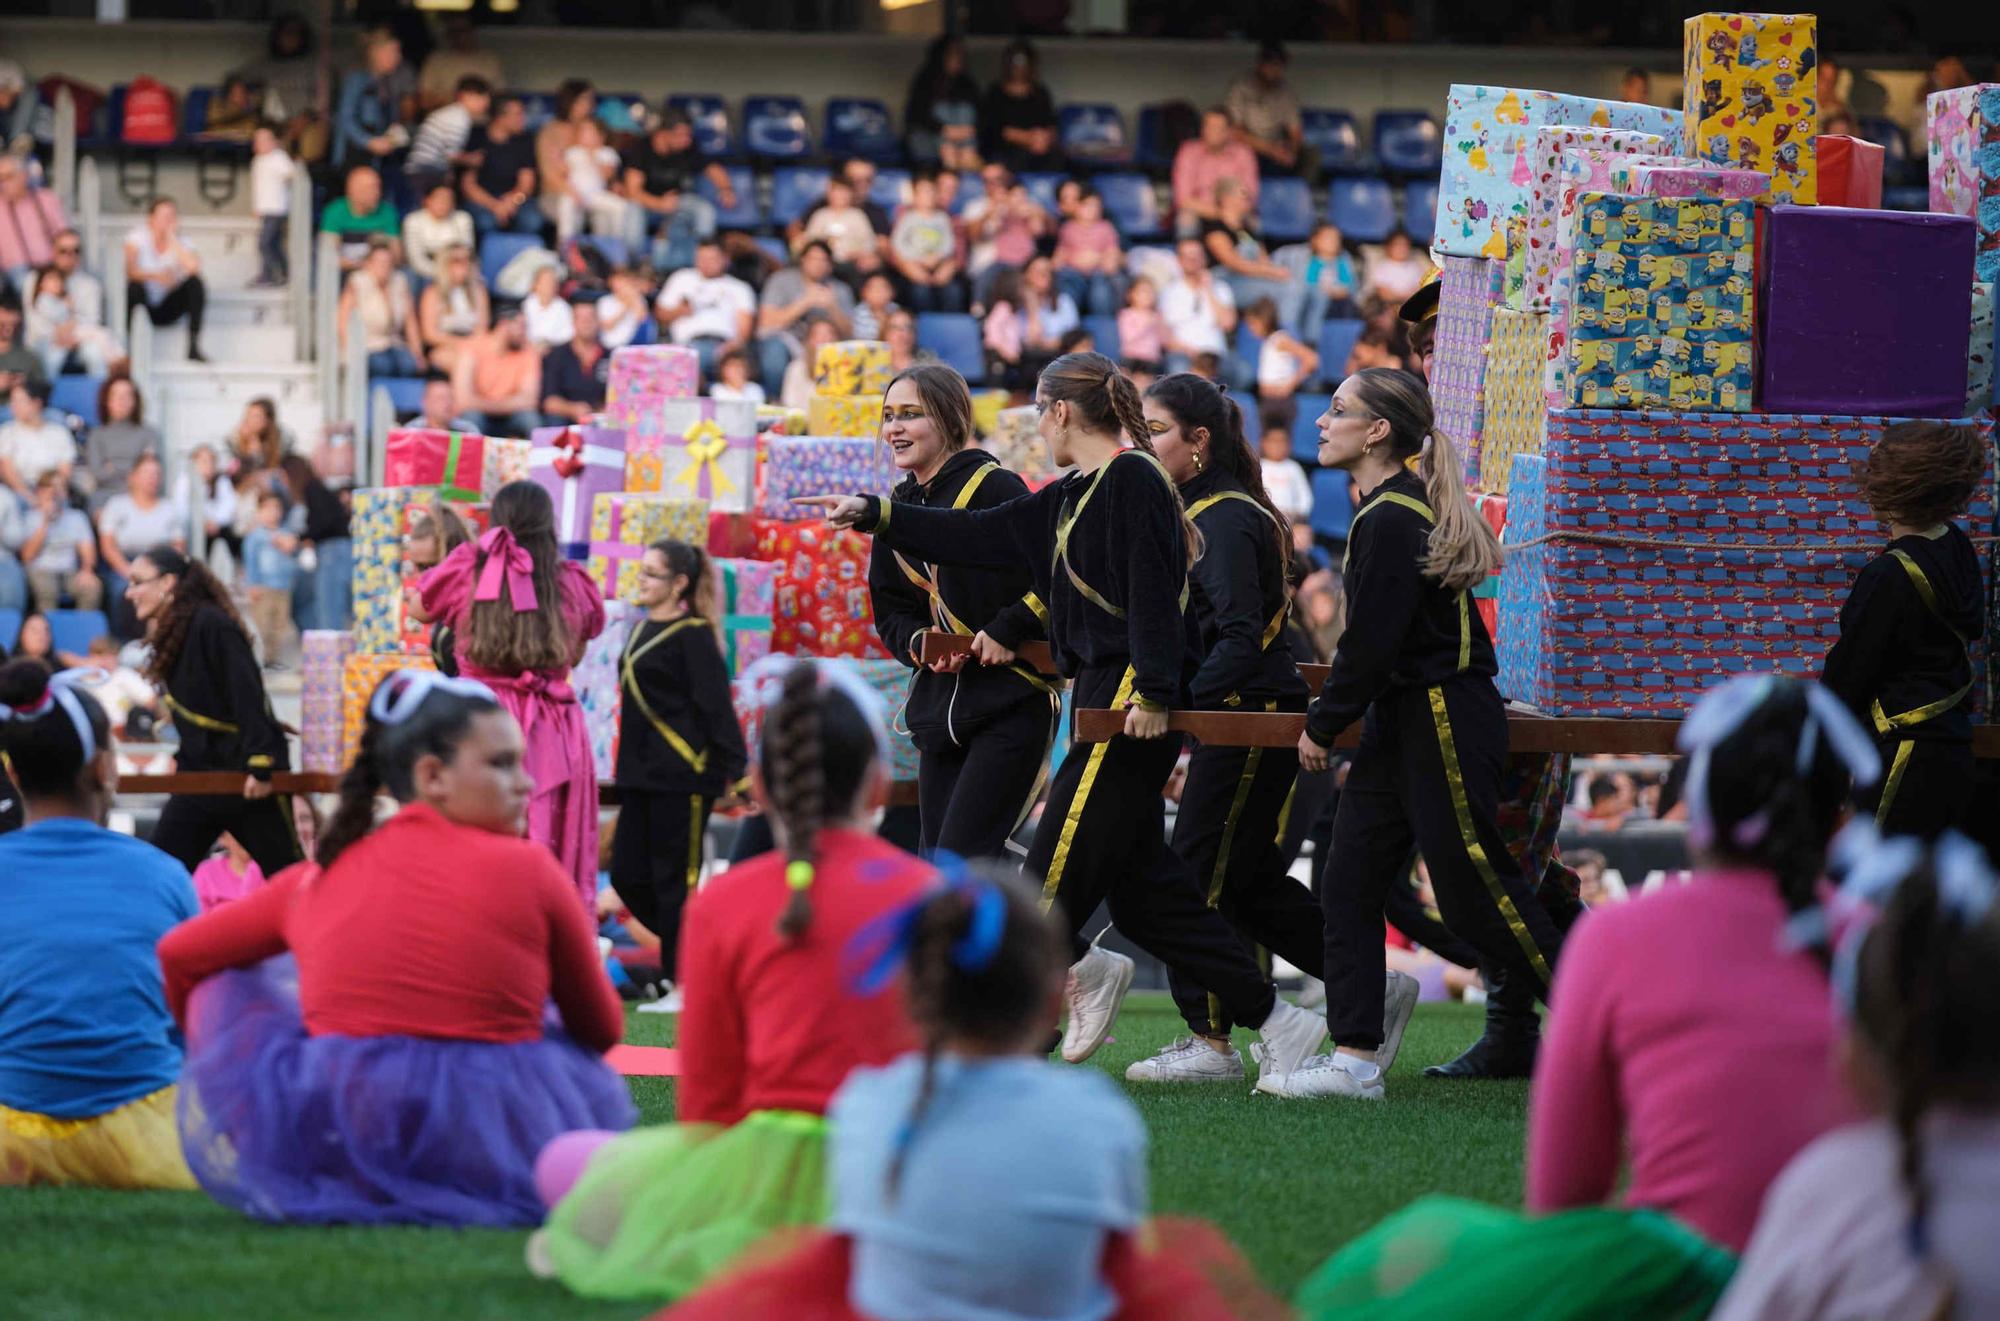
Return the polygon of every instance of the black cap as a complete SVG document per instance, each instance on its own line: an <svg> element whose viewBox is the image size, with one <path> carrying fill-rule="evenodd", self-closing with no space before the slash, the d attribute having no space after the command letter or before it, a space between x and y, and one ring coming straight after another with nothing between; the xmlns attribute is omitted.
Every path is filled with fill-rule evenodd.
<svg viewBox="0 0 2000 1321"><path fill-rule="evenodd" d="M1399 309L1399 317L1403 322L1416 324L1435 319L1438 313L1441 291L1441 269L1434 267L1420 288L1406 299Z"/></svg>

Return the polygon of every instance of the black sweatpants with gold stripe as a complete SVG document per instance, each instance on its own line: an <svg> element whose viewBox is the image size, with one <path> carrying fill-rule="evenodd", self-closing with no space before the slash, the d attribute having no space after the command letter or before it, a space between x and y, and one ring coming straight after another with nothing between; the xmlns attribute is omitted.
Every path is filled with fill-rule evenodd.
<svg viewBox="0 0 2000 1321"><path fill-rule="evenodd" d="M1244 941L1247 953L1259 945L1310 973L1318 969L1323 958L1324 926L1320 904L1308 888L1286 873L1280 845L1280 820L1297 777L1298 759L1293 748L1201 747L1192 753L1172 841L1173 849L1191 869L1209 905L1224 916ZM1177 969L1170 972L1170 985L1176 1004L1193 1032L1226 1037L1233 1026L1219 999Z"/></svg>
<svg viewBox="0 0 2000 1321"><path fill-rule="evenodd" d="M715 799L702 795L621 788L619 813L613 835L610 874L612 887L636 920L660 937L662 974L668 981L676 978L678 938L682 914L689 893L699 883L704 855L705 830Z"/></svg>
<svg viewBox="0 0 2000 1321"><path fill-rule="evenodd" d="M305 859L296 829L291 794L274 794L254 801L237 795L174 795L164 804L149 841L192 871L206 858L224 832L234 836L267 878Z"/></svg>
<svg viewBox="0 0 2000 1321"><path fill-rule="evenodd" d="M1946 829L1965 830L1978 768L1969 743L1885 738L1878 740L1883 770L1880 780L1860 797L1860 808L1873 816L1879 832L1886 836L1907 835L1934 842Z"/></svg>
<svg viewBox="0 0 2000 1321"><path fill-rule="evenodd" d="M921 753L918 776L922 850L927 854L941 848L968 858L1004 858L1006 842L1022 822L1040 788L1056 727L1057 699L1039 696L1010 706L955 743L942 734Z"/></svg>
<svg viewBox="0 0 2000 1321"><path fill-rule="evenodd" d="M1025 865L1030 876L1043 879L1043 907L1058 906L1072 934L1073 957L1082 958L1089 946L1078 933L1102 902L1118 931L1171 969L1215 994L1234 1023L1261 1026L1273 1007L1276 993L1225 918L1206 903L1204 893L1186 863L1166 844L1162 792L1179 756L1180 740L1171 735L1152 741L1119 736L1105 743L1073 745L1056 774ZM1105 667L1084 669L1073 686L1075 710L1123 706L1129 671Z"/></svg>
<svg viewBox="0 0 2000 1321"><path fill-rule="evenodd" d="M1504 708L1490 677L1455 676L1436 688L1393 688L1370 706L1342 793L1320 891L1325 920L1325 960L1329 1033L1336 1044L1365 1049L1380 1045L1384 1007L1384 900L1390 886L1406 873L1412 843L1426 862L1441 916L1451 931L1545 1001L1561 937L1507 849L1494 818L1508 744Z"/></svg>

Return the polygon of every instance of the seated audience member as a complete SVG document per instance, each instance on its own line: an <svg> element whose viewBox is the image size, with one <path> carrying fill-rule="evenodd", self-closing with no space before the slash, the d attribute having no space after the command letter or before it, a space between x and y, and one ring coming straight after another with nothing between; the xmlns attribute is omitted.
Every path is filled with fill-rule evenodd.
<svg viewBox="0 0 2000 1321"><path fill-rule="evenodd" d="M1125 305L1118 311L1117 322L1121 355L1128 370L1140 370L1156 375L1161 374L1169 330L1159 307L1158 289L1150 277L1140 276L1133 280L1126 292Z"/></svg>
<svg viewBox="0 0 2000 1321"><path fill-rule="evenodd" d="M1011 170L1055 170L1063 167L1055 105L1047 87L1039 78L1035 50L1025 39L1016 39L1001 52L1002 77L990 86L978 110L978 125L984 139L980 146L986 160L998 162Z"/></svg>
<svg viewBox="0 0 2000 1321"><path fill-rule="evenodd" d="M970 247L966 266L973 284L973 303L984 305L992 279L1001 271L1020 271L1037 251L1039 242L1053 227L1053 219L1006 167L992 162L980 171L985 194L965 207L961 222Z"/></svg>
<svg viewBox="0 0 2000 1321"><path fill-rule="evenodd" d="M573 330L571 339L550 349L542 359L542 410L550 425L582 423L605 408L610 355L598 339L597 308L587 297L578 299L572 307Z"/></svg>
<svg viewBox="0 0 2000 1321"><path fill-rule="evenodd" d="M817 391L814 369L819 348L836 341L832 323L821 317L808 318L803 350L786 368L779 403L787 409L806 410ZM884 328L885 338L898 318L909 319L909 313L892 312Z"/></svg>
<svg viewBox="0 0 2000 1321"><path fill-rule="evenodd" d="M56 241L68 224L60 199L53 189L33 186L25 156L0 154L0 277L22 284L29 272L52 263ZM7 151L5 144L0 144L0 153Z"/></svg>
<svg viewBox="0 0 2000 1321"><path fill-rule="evenodd" d="M553 347L567 342L574 336L574 323L571 302L560 293L561 273L555 266L544 266L537 270L528 297L522 301L529 342L539 351L545 353Z"/></svg>
<svg viewBox="0 0 2000 1321"><path fill-rule="evenodd" d="M961 274L960 240L956 222L939 201L938 174L927 169L916 174L911 186L911 202L900 211L890 232L888 259L903 285L905 303L916 311L962 312L967 299Z"/></svg>
<svg viewBox="0 0 2000 1321"><path fill-rule="evenodd" d="M684 112L668 105L659 110L649 134L624 160L624 192L631 205L635 254L646 251L648 236L657 238L651 248L652 264L659 269L677 270L694 262L696 245L716 233L717 206L698 190L697 184L704 179L711 185L722 208L734 210L739 202L729 171L695 149L693 126Z"/></svg>
<svg viewBox="0 0 2000 1321"><path fill-rule="evenodd" d="M1317 351L1281 326L1277 310L1268 298L1259 298L1245 307L1242 319L1247 329L1259 342L1256 381L1259 413L1265 428L1277 427L1289 432L1297 416L1296 393L1318 374L1321 362Z"/></svg>
<svg viewBox="0 0 2000 1321"><path fill-rule="evenodd" d="M933 351L918 347L915 315L907 310L899 310L891 314L884 328L883 337L889 349L892 374L899 373L914 365L938 360ZM803 355L810 379L811 356ZM829 332L829 340L834 337Z"/></svg>
<svg viewBox="0 0 2000 1321"><path fill-rule="evenodd" d="M839 339L851 334L854 299L850 288L835 278L831 251L824 242L810 241L799 250L797 264L774 273L763 285L756 325L759 377L768 392L782 386L784 368L801 350L801 326L806 316L816 313L832 321Z"/></svg>
<svg viewBox="0 0 2000 1321"><path fill-rule="evenodd" d="M792 246L796 253L806 243L818 241L827 244L842 278L853 281L879 268L881 235L877 232L866 210L860 205L853 186L843 175L829 177L825 200L808 213Z"/></svg>
<svg viewBox="0 0 2000 1321"><path fill-rule="evenodd" d="M50 388L46 382L38 380L16 384L7 397L13 416L0 425L0 480L24 500L32 498L33 489L44 475L54 475L66 492L77 460L76 440L69 428L47 415Z"/></svg>
<svg viewBox="0 0 2000 1321"><path fill-rule="evenodd" d="M28 348L22 337L24 317L22 307L17 296L0 281L0 389L10 390L21 381L36 381L46 384L49 378L41 357Z"/></svg>
<svg viewBox="0 0 2000 1321"><path fill-rule="evenodd" d="M1273 254L1273 261L1286 269L1302 290L1298 334L1309 343L1318 344L1324 322L1330 318L1358 318L1359 281L1355 258L1345 249L1342 231L1330 222L1317 225L1307 243L1290 245Z"/></svg>
<svg viewBox="0 0 2000 1321"><path fill-rule="evenodd" d="M1079 309L1094 315L1111 315L1118 311L1123 255L1117 230L1104 215L1102 198L1094 188L1084 188L1079 196L1076 216L1060 225L1054 259L1062 287Z"/></svg>
<svg viewBox="0 0 2000 1321"><path fill-rule="evenodd" d="M410 128L417 109L415 73L404 60L401 42L387 29L375 29L365 39L364 66L347 74L340 85L333 118L332 160L337 164L365 163L385 171L397 167L410 141Z"/></svg>
<svg viewBox="0 0 2000 1321"><path fill-rule="evenodd" d="M694 265L675 272L665 283L655 301L656 315L674 343L695 348L704 380L714 378L721 354L748 347L754 326L756 295L747 284L728 273L725 254L719 243L710 238L697 245Z"/></svg>
<svg viewBox="0 0 2000 1321"><path fill-rule="evenodd" d="M56 235L51 266L63 277L65 298L73 315L71 331L58 329L55 339L58 346L74 340L78 344L101 330L109 340L107 359L110 369L115 371L126 358L125 347L107 321L105 288L102 280L84 266L82 239L75 229L65 229ZM74 356L63 365L68 370L79 364Z"/></svg>
<svg viewBox="0 0 2000 1321"><path fill-rule="evenodd" d="M45 613L62 606L65 595L76 609L95 610L104 602L103 583L97 573L96 535L86 514L67 505L62 477L55 471L45 472L34 486L30 505L22 515L23 538L18 553L24 565L35 607Z"/></svg>
<svg viewBox="0 0 2000 1321"><path fill-rule="evenodd" d="M1227 92L1225 106L1237 140L1256 153L1260 166L1284 173L1304 172L1310 163L1302 138L1302 117L1299 103L1287 81L1288 54L1282 43L1268 40L1260 47L1252 74L1234 83Z"/></svg>
<svg viewBox="0 0 2000 1321"><path fill-rule="evenodd" d="M896 307L894 282L884 272L875 272L861 282L858 299L853 316L853 335L856 339L877 340L881 339L881 328Z"/></svg>
<svg viewBox="0 0 2000 1321"><path fill-rule="evenodd" d="M470 249L475 245L475 230L471 215L457 207L457 196L448 180L441 179L422 193L422 206L403 219L402 226L402 252L410 270L427 281L438 279L442 261L450 249L461 246Z"/></svg>
<svg viewBox="0 0 2000 1321"><path fill-rule="evenodd" d="M46 614L38 610L26 614L21 622L19 634L11 653L11 658L29 658L42 663L52 674L66 669L78 667L83 658L56 647L53 630Z"/></svg>
<svg viewBox="0 0 2000 1321"><path fill-rule="evenodd" d="M1179 276L1160 293L1160 313L1166 328L1166 367L1169 372L1191 370L1197 355L1213 355L1229 384L1241 389L1255 378L1230 352L1230 339L1236 328L1238 313L1232 289L1210 270L1205 247L1198 239L1185 239L1177 245Z"/></svg>
<svg viewBox="0 0 2000 1321"><path fill-rule="evenodd" d="M621 266L613 269L608 280L608 292L597 300L599 338L607 350L623 348L635 342L653 315L647 301L647 292L640 273L629 267Z"/></svg>
<svg viewBox="0 0 2000 1321"><path fill-rule="evenodd" d="M458 81L452 101L431 111L419 125L403 165L412 192L421 197L438 185L450 186L453 174L477 162L469 146L476 124L487 117L491 102L491 86L477 75L466 75Z"/></svg>
<svg viewBox="0 0 2000 1321"><path fill-rule="evenodd" d="M87 375L104 376L128 366L124 351L116 336L103 325L84 322L70 293L68 276L52 264L29 276L24 339L29 349L40 356L47 375L52 379L72 365Z"/></svg>
<svg viewBox="0 0 2000 1321"><path fill-rule="evenodd" d="M357 164L346 171L343 195L329 202L322 210L319 229L334 235L339 245L341 269L345 272L359 266L366 258L371 237L378 234L396 242L399 237L398 215L393 205L384 200L381 175L369 164Z"/></svg>
<svg viewBox="0 0 2000 1321"><path fill-rule="evenodd" d="M535 144L528 132L525 106L519 96L503 95L494 102L490 121L474 134L472 148L479 156L479 163L461 175L459 185L465 208L479 237L493 231L531 234L539 231L544 221L536 199L538 191Z"/></svg>
<svg viewBox="0 0 2000 1321"><path fill-rule="evenodd" d="M1226 179L1235 182L1243 191L1250 208L1254 211L1259 189L1259 175L1256 154L1236 138L1227 109L1214 105L1203 113L1199 135L1180 144L1173 161L1171 187L1177 237L1200 237L1203 222L1219 220L1217 185Z"/></svg>
<svg viewBox="0 0 2000 1321"><path fill-rule="evenodd" d="M488 330L491 305L487 289L478 273L470 247L453 247L444 257L439 278L425 288L419 301L419 333L428 364L441 372L452 373L467 343Z"/></svg>
<svg viewBox="0 0 2000 1321"><path fill-rule="evenodd" d="M428 366L407 275L396 267L392 242L379 237L371 240L369 258L347 277L338 308L336 328L342 357L348 352L349 326L358 311L368 376L373 377L405 377L419 374Z"/></svg>
<svg viewBox="0 0 2000 1321"><path fill-rule="evenodd" d="M122 638L136 638L142 630L123 595L131 574L131 561L154 547L168 545L185 552L189 511L178 502L165 496L164 468L158 456L149 454L142 456L129 473L125 490L110 497L97 516L98 547L112 631Z"/></svg>
<svg viewBox="0 0 2000 1321"><path fill-rule="evenodd" d="M575 126L576 142L564 151L565 191L559 199L556 222L558 243L564 243L585 231L623 239L627 236L630 206L613 187L622 178L619 154L607 144L603 125L595 119L584 119Z"/></svg>
<svg viewBox="0 0 2000 1321"><path fill-rule="evenodd" d="M143 403L136 385L128 376L112 376L99 389L98 404L99 423L90 429L85 445L85 471L97 506L125 487L127 477L142 455L163 453L163 443L159 431L143 422ZM82 474L77 475L77 485L86 485Z"/></svg>
<svg viewBox="0 0 2000 1321"><path fill-rule="evenodd" d="M426 380L419 415L410 425L446 431L478 431L478 421L459 410L452 381L447 376L433 375Z"/></svg>
<svg viewBox="0 0 2000 1321"><path fill-rule="evenodd" d="M143 308L154 326L161 327L186 319L188 327L187 354L189 362L207 362L199 345L206 301L206 286L200 274L201 260L180 234L176 204L168 198L153 199L144 221L129 230L123 242L128 295L127 319Z"/></svg>
<svg viewBox="0 0 2000 1321"><path fill-rule="evenodd" d="M1415 293L1431 270L1431 264L1427 256L1415 250L1408 235L1400 230L1391 235L1384 245L1381 255L1368 263L1363 284L1363 299L1374 307L1396 307Z"/></svg>
<svg viewBox="0 0 2000 1321"><path fill-rule="evenodd" d="M218 94L210 98L202 139L248 142L263 121L262 93L240 74L231 74L226 77Z"/></svg>
<svg viewBox="0 0 2000 1321"><path fill-rule="evenodd" d="M1350 375L1362 370L1381 367L1396 368L1404 365L1403 360L1397 357L1393 350L1393 333L1379 324L1370 324L1357 339L1344 366L1343 375Z"/></svg>
<svg viewBox="0 0 2000 1321"><path fill-rule="evenodd" d="M1202 242L1217 274L1230 285L1238 306L1243 308L1260 299L1269 299L1275 307L1278 324L1291 331L1297 331L1304 286L1291 278L1289 270L1273 261L1256 229L1256 220L1242 187L1230 178L1217 184L1215 216L1200 222Z"/></svg>
<svg viewBox="0 0 2000 1321"><path fill-rule="evenodd" d="M718 378L707 391L710 397L718 400L745 401L761 405L766 398L761 385L751 380L749 355L741 348L725 351L718 362Z"/></svg>
<svg viewBox="0 0 2000 1321"><path fill-rule="evenodd" d="M1265 419L1259 444L1260 472L1266 491L1279 512L1297 528L1307 523L1313 506L1313 496L1309 478L1303 467L1292 455L1290 431L1285 427L1272 425Z"/></svg>
<svg viewBox="0 0 2000 1321"><path fill-rule="evenodd" d="M453 374L454 392L464 409L482 421L480 430L489 435L526 438L540 423L542 359L526 341L525 322L518 305L503 305L496 311L494 330L471 341L459 356Z"/></svg>
<svg viewBox="0 0 2000 1321"><path fill-rule="evenodd" d="M909 155L914 162L934 162L945 171L976 170L980 166L978 113L980 96L977 84L966 69L966 53L962 39L956 36L938 36L928 45L923 62L910 84L902 120Z"/></svg>

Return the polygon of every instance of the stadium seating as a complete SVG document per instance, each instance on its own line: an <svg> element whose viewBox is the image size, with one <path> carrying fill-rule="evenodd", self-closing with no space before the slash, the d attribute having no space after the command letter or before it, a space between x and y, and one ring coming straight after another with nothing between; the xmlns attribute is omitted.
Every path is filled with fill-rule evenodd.
<svg viewBox="0 0 2000 1321"><path fill-rule="evenodd" d="M970 315L958 313L919 313L916 318L917 341L920 348L930 350L944 363L954 368L972 384L982 383L985 378L985 360L980 323Z"/></svg>
<svg viewBox="0 0 2000 1321"><path fill-rule="evenodd" d="M1433 240L1438 196L1438 183L1434 179L1409 182L1404 191L1403 226L1417 246L1427 247Z"/></svg>
<svg viewBox="0 0 2000 1321"><path fill-rule="evenodd" d="M1353 510L1348 474L1342 470L1330 468L1315 468L1309 476L1314 501L1309 523L1316 535L1345 542L1352 522Z"/></svg>
<svg viewBox="0 0 2000 1321"><path fill-rule="evenodd" d="M552 92L518 92L522 98L530 132L538 132L541 127L555 118L558 101Z"/></svg>
<svg viewBox="0 0 2000 1321"><path fill-rule="evenodd" d="M1406 177L1436 176L1441 166L1442 135L1437 122L1425 111L1378 111L1374 119L1374 155L1380 167L1390 174Z"/></svg>
<svg viewBox="0 0 2000 1321"><path fill-rule="evenodd" d="M1397 227L1397 209L1391 187L1383 179L1370 177L1335 178L1329 188L1328 217L1351 242L1376 243L1385 240Z"/></svg>
<svg viewBox="0 0 2000 1321"><path fill-rule="evenodd" d="M1316 463L1319 438L1318 420L1330 404L1330 394L1301 392L1294 395L1296 414L1292 430L1291 449L1293 457L1311 465Z"/></svg>
<svg viewBox="0 0 2000 1321"><path fill-rule="evenodd" d="M906 169L893 167L878 169L868 200L881 207L893 220L897 209L908 201L912 172Z"/></svg>
<svg viewBox="0 0 2000 1321"><path fill-rule="evenodd" d="M51 384L50 408L77 417L87 426L95 426L99 423L98 400L105 377L68 374L55 377Z"/></svg>
<svg viewBox="0 0 2000 1321"><path fill-rule="evenodd" d="M1164 174L1171 169L1171 158L1166 149L1164 111L1163 105L1157 103L1144 106L1138 112L1135 135L1134 162L1139 168L1155 174Z"/></svg>
<svg viewBox="0 0 2000 1321"><path fill-rule="evenodd" d="M1364 155L1357 126L1352 115L1344 111L1311 107L1301 109L1303 142L1316 154L1322 169L1333 172L1354 171L1363 167Z"/></svg>
<svg viewBox="0 0 2000 1321"><path fill-rule="evenodd" d="M743 130L747 152L754 159L769 162L795 162L804 160L813 154L813 141L802 100L791 96L754 96L745 98L743 105Z"/></svg>
<svg viewBox="0 0 2000 1321"><path fill-rule="evenodd" d="M781 229L801 219L824 198L830 171L822 166L783 166L772 171L771 223Z"/></svg>
<svg viewBox="0 0 2000 1321"><path fill-rule="evenodd" d="M1116 107L1107 103L1077 103L1060 107L1058 113L1058 137L1062 151L1074 165L1084 169L1091 166L1130 164L1134 156L1122 116Z"/></svg>
<svg viewBox="0 0 2000 1321"><path fill-rule="evenodd" d="M67 651L81 655L86 653L92 640L110 633L107 616L101 610L65 610L59 609L46 612L54 646L57 651Z"/></svg>
<svg viewBox="0 0 2000 1321"><path fill-rule="evenodd" d="M1115 360L1122 360L1122 355L1116 315L1083 315L1081 322L1084 328L1090 333L1097 352Z"/></svg>
<svg viewBox="0 0 2000 1321"><path fill-rule="evenodd" d="M752 172L747 166L728 165L723 167L730 179L736 198L736 207L723 209L713 182L704 175L697 180L696 186L699 193L717 207L718 228L747 230L761 228L764 223L764 212L758 200L756 182Z"/></svg>
<svg viewBox="0 0 2000 1321"><path fill-rule="evenodd" d="M1153 181L1143 174L1131 172L1116 172L1096 175L1091 181L1102 197L1106 214L1128 243L1148 241L1162 237L1165 231Z"/></svg>
<svg viewBox="0 0 2000 1321"><path fill-rule="evenodd" d="M17 644L24 617L22 610L11 608L0 609L0 653L11 653Z"/></svg>
<svg viewBox="0 0 2000 1321"><path fill-rule="evenodd" d="M860 157L880 164L894 163L901 159L901 148L887 107L879 100L855 98L832 98L827 102L825 113L824 152L830 158Z"/></svg>
<svg viewBox="0 0 2000 1321"><path fill-rule="evenodd" d="M1321 357L1320 378L1330 389L1345 378L1347 361L1367 325L1364 321L1356 319L1329 319L1322 326L1318 348Z"/></svg>
<svg viewBox="0 0 2000 1321"><path fill-rule="evenodd" d="M736 148L725 104L721 97L704 94L681 94L668 97L668 104L688 116L693 133L695 151L714 159L725 159L735 155Z"/></svg>
<svg viewBox="0 0 2000 1321"><path fill-rule="evenodd" d="M1024 172L1018 175L1018 181L1035 201L1054 217L1058 209L1058 194L1061 184L1071 177L1067 172L1048 171L1044 172Z"/></svg>
<svg viewBox="0 0 2000 1321"><path fill-rule="evenodd" d="M540 236L495 231L487 235L481 242L479 256L481 277L490 289L495 283L499 274L507 264L522 252L542 247Z"/></svg>
<svg viewBox="0 0 2000 1321"><path fill-rule="evenodd" d="M424 377L376 377L371 379L371 387L379 386L386 389L392 409L399 418L420 412L422 408L422 398L426 382Z"/></svg>
<svg viewBox="0 0 2000 1321"><path fill-rule="evenodd" d="M1304 180L1292 177L1274 176L1260 181L1258 203L1258 219L1266 243L1272 245L1303 240L1309 236L1318 219L1309 185Z"/></svg>

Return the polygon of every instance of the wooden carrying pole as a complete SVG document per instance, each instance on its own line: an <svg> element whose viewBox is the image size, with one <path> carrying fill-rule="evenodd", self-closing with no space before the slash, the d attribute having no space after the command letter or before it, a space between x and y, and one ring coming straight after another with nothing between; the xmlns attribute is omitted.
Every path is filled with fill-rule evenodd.
<svg viewBox="0 0 2000 1321"><path fill-rule="evenodd" d="M237 772L177 772L165 774L128 775L119 777L118 791L123 796L184 794L188 795L241 796L245 775ZM326 773L287 773L273 775L273 792L291 794L327 794L337 792L340 776ZM916 781L891 781L887 787L886 807L913 806L917 803ZM599 782L601 805L614 806L620 801L617 786L610 782Z"/></svg>
<svg viewBox="0 0 2000 1321"><path fill-rule="evenodd" d="M970 654L972 638L930 629L923 634L921 653L923 663L928 664L960 654ZM1023 644L1016 654L1018 658L1046 676L1055 677L1059 674L1046 642L1031 641ZM1330 667L1322 664L1303 663L1296 667L1309 689L1316 690L1325 683Z"/></svg>

